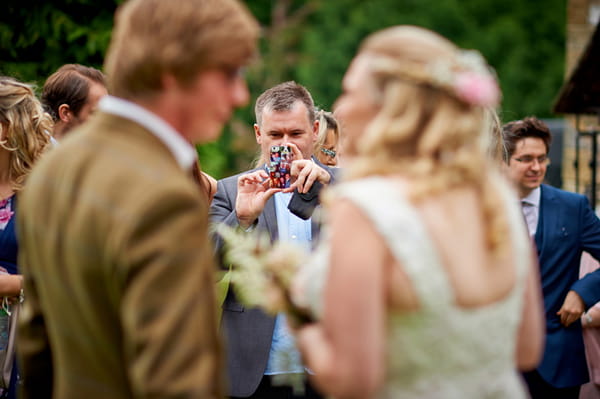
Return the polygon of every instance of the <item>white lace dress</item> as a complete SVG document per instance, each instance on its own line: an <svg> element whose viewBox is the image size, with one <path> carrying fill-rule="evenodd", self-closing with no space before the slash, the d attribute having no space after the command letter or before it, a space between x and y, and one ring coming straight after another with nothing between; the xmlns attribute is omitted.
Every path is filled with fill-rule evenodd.
<svg viewBox="0 0 600 399"><path fill-rule="evenodd" d="M527 240L513 240L517 262L517 283L509 294L500 301L482 307L467 309L456 306L453 291L444 268L440 263L436 250L415 208L388 184L385 179L373 177L340 185L336 190L336 195L349 199L365 213L383 237L409 277L420 301L419 311L409 313L391 312L388 317L387 372L385 385L380 393L379 398L442 398L446 399L489 398L526 398L525 389L515 369L515 348L527 268L527 260L530 255ZM310 307L319 317L322 313L322 292L327 273L329 256L325 237L314 258L314 262L300 274L296 297L300 303ZM509 209L508 215L513 237L526 237L520 211L507 188L504 193Z"/></svg>

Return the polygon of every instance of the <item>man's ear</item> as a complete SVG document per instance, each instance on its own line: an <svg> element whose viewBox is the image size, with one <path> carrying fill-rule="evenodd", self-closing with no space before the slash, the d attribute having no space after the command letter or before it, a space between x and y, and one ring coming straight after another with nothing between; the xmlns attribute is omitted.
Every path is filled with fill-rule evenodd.
<svg viewBox="0 0 600 399"><path fill-rule="evenodd" d="M313 126L313 142L315 142L318 140L318 136L319 132L320 122L319 120L315 120Z"/></svg>
<svg viewBox="0 0 600 399"><path fill-rule="evenodd" d="M257 123L256 122L253 126L255 134L255 137L258 144L261 144L262 139L262 135L261 134L260 129Z"/></svg>
<svg viewBox="0 0 600 399"><path fill-rule="evenodd" d="M73 118L73 114L68 104L61 104L58 109L58 116L59 120L66 123L70 122Z"/></svg>

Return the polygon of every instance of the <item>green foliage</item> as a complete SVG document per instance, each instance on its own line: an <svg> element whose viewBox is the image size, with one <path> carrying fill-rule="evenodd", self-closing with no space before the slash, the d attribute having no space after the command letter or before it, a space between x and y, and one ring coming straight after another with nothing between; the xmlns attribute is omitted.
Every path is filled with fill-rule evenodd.
<svg viewBox="0 0 600 399"><path fill-rule="evenodd" d="M279 82L292 79L306 86L313 94L316 104L329 110L339 94L342 77L363 38L374 31L397 24L414 24L437 31L462 47L479 49L497 71L503 92L502 117L506 121L529 115L551 117L551 107L563 82L566 15L566 0L368 0L245 0L246 4L262 25L264 34L260 44L261 58L247 70L247 81L252 98L250 104L237 112L219 140L199 148L203 169L218 178L238 172L249 167L253 161L257 148L252 127L254 121L253 102L263 90ZM123 0L54 0L43 2L32 0L3 0L3 9L0 15L0 73L41 85L46 77L64 63L80 63L100 68L110 39L114 10Z"/></svg>
<svg viewBox="0 0 600 399"><path fill-rule="evenodd" d="M120 1L65 0L48 2L4 0L3 11L0 15L0 73L13 76L24 81L43 84L44 79L61 65L67 63L81 63L97 67L101 67L105 50L109 42L114 10Z"/></svg>

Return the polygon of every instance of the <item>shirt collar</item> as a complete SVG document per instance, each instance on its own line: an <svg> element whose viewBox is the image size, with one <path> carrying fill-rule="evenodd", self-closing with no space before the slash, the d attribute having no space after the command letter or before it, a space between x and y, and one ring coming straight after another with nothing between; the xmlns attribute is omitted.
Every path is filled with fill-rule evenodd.
<svg viewBox="0 0 600 399"><path fill-rule="evenodd" d="M196 152L192 145L188 142L162 118L142 107L130 101L117 97L106 95L100 101L98 106L101 111L128 119L137 123L148 130L162 142L168 148L182 168L187 171L191 169L197 158Z"/></svg>
<svg viewBox="0 0 600 399"><path fill-rule="evenodd" d="M541 194L541 189L539 186L533 190L525 197L521 198L521 202L524 202L528 204L532 205L536 207L539 207Z"/></svg>

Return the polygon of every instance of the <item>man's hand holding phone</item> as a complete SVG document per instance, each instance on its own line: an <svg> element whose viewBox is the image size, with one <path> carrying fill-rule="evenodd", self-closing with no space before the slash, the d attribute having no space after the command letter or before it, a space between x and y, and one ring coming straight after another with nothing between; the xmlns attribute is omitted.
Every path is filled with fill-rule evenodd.
<svg viewBox="0 0 600 399"><path fill-rule="evenodd" d="M271 196L277 192L283 191L281 188L271 188L270 183L269 176L263 168L256 171L239 176L237 186L238 189L235 208L239 224L243 229L247 229L256 221L263 210L266 203Z"/></svg>
<svg viewBox="0 0 600 399"><path fill-rule="evenodd" d="M314 182L318 181L324 185L329 184L331 178L330 174L311 159L304 159L301 152L296 145L291 143L287 144L291 147L294 157L291 167L292 184L289 190L284 190L287 192L297 188L299 193L307 193L311 188Z"/></svg>

